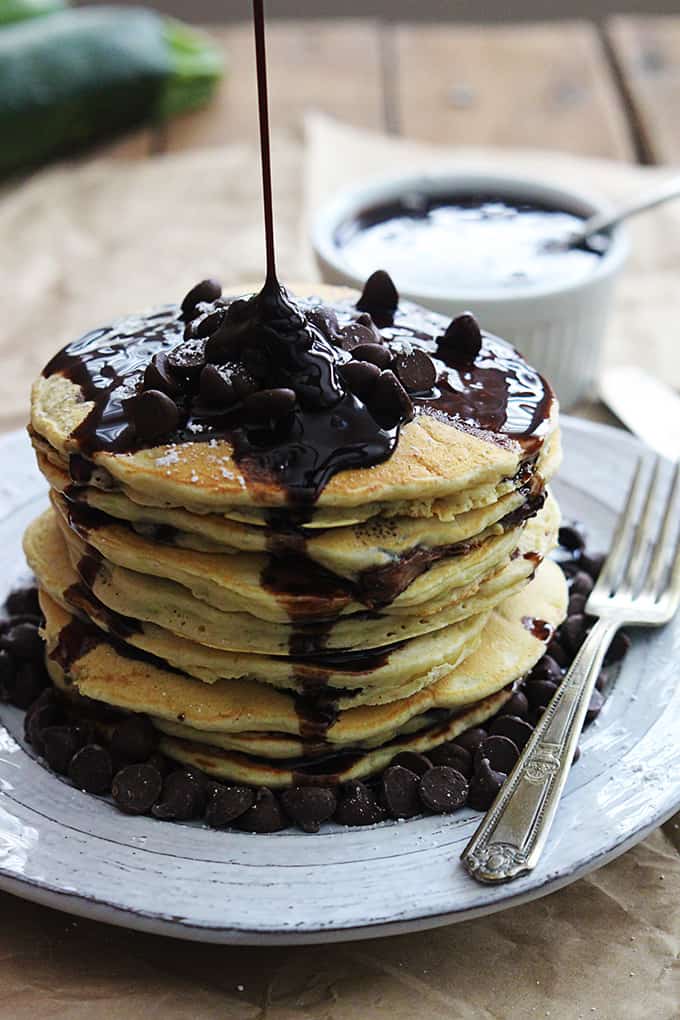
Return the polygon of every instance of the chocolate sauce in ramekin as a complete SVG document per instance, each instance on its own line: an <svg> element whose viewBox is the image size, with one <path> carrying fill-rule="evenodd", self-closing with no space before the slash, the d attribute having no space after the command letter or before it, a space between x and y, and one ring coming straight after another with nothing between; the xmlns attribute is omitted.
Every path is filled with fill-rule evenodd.
<svg viewBox="0 0 680 1020"><path fill-rule="evenodd" d="M361 277L378 264L387 270L400 288L411 292L480 293L532 288L581 280L594 272L609 242L605 234L570 249L549 244L581 228L585 219L573 211L498 193L428 195L413 191L395 200L363 210L337 227L333 241L349 271Z"/></svg>

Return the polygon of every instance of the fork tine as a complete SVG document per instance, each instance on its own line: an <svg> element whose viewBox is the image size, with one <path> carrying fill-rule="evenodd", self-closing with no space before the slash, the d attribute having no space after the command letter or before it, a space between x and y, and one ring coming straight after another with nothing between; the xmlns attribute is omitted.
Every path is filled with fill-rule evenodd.
<svg viewBox="0 0 680 1020"><path fill-rule="evenodd" d="M629 561L622 584L619 589L619 593L632 594L636 585L641 587L645 577L644 569L649 545L655 537L652 520L654 507L657 500L660 480L661 459L657 454L654 459L650 478L647 489L647 494L636 530Z"/></svg>
<svg viewBox="0 0 680 1020"><path fill-rule="evenodd" d="M599 597L604 597L608 596L626 561L626 556L632 532L635 525L635 511L637 506L642 485L643 456L640 456L631 482L625 507L620 513L611 547L594 590L593 594Z"/></svg>
<svg viewBox="0 0 680 1020"><path fill-rule="evenodd" d="M674 511L680 497L680 460L675 465L674 475L669 490L660 534L652 558L647 581L644 588L643 594L656 597L660 593L659 589L674 549L673 532L678 516ZM676 575L680 570L680 548L678 548L677 559L674 569ZM680 538L677 545L680 546Z"/></svg>

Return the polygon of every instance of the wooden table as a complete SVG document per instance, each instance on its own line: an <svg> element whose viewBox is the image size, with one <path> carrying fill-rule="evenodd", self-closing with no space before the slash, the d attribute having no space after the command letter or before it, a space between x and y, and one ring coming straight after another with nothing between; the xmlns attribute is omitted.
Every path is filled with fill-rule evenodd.
<svg viewBox="0 0 680 1020"><path fill-rule="evenodd" d="M258 949L187 945L68 916L0 894L1 1020L46 1016L66 1020L101 1012L108 1017L219 1020L395 1020L415 1016L428 1020L473 1016L469 1003L484 1001L483 1016L521 1020L529 1016L596 1017L613 1020L606 975L612 956L630 984L615 991L630 996L630 1017L669 1019L676 1012L647 1011L648 989L661 990L673 1002L671 969L674 950L666 923L678 904L661 902L657 889L671 852L660 841L603 869L593 886L580 883L539 903L513 909L490 925L474 922L413 936L341 946ZM300 138L303 112L313 106L356 125L443 143L528 145L614 159L644 162L680 162L680 134L675 127L680 98L680 18L618 18L599 27L584 21L504 27L385 25L373 21L273 22L268 28L273 123ZM173 122L163 130L143 130L114 144L109 151L126 158L144 158L153 153L256 139L255 88L251 26L212 27L230 70L211 108ZM590 923L592 950L584 960L578 919L614 912L620 903L615 932ZM625 912L625 890L634 886L648 905L637 917ZM678 819L664 827L669 841L678 844ZM550 935L534 945L533 922ZM562 978L578 968L578 980L566 990ZM518 939L527 947L524 962L514 959ZM590 408L589 415L602 418L602 409ZM486 968L480 993L479 967Z"/></svg>
<svg viewBox="0 0 680 1020"><path fill-rule="evenodd" d="M370 20L316 21L272 21L268 27L272 118L277 127L299 133L304 110L314 107L354 124L441 143L532 145L587 155L651 163L680 162L680 133L676 128L680 94L680 17L614 17L601 25L580 21L481 27L451 23L427 25L385 24ZM114 151L127 158L256 137L254 65L250 24L209 28L224 52L229 70L216 102L205 111L175 120L165 130L144 130L115 144Z"/></svg>

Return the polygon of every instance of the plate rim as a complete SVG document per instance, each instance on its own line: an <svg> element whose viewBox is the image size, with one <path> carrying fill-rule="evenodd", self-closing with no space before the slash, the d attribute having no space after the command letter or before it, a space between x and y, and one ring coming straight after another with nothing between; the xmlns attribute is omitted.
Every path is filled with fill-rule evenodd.
<svg viewBox="0 0 680 1020"><path fill-rule="evenodd" d="M621 855L669 818L680 808L680 788L667 792L662 800L646 816L639 818L636 825L616 835L595 854L587 853L575 863L553 869L528 888L508 885L492 888L502 890L496 897L444 912L436 911L408 915L395 913L393 919L372 921L350 926L324 925L307 920L293 925L281 918L265 926L213 925L157 911L107 901L104 896L57 888L46 879L19 876L5 867L0 856L0 889L21 897L77 916L86 917L123 927L194 941L251 945L307 944L381 937L442 926L501 911L546 895L575 881ZM600 436L641 452L647 447L630 434L611 426L561 415L563 430ZM0 436L0 451L25 435L22 429ZM18 508L14 505L7 516L3 514L0 524ZM0 783L0 805L6 799ZM0 720L0 734L8 731ZM455 866L455 856L451 854L451 867Z"/></svg>

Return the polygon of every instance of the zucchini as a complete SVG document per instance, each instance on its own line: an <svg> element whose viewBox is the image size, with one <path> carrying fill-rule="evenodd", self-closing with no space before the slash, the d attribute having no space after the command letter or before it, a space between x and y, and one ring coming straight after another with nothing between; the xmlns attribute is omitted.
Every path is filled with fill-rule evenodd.
<svg viewBox="0 0 680 1020"><path fill-rule="evenodd" d="M54 156L68 154L89 144L150 121L159 121L207 102L221 74L221 61L214 47L203 36L180 23L142 8L90 8L69 9L0 29L0 174L26 168Z"/></svg>
<svg viewBox="0 0 680 1020"><path fill-rule="evenodd" d="M67 5L65 0L0 0L0 27L15 22L52 13L64 9Z"/></svg>

